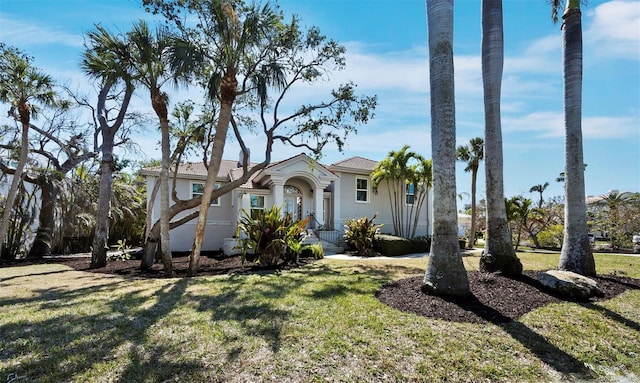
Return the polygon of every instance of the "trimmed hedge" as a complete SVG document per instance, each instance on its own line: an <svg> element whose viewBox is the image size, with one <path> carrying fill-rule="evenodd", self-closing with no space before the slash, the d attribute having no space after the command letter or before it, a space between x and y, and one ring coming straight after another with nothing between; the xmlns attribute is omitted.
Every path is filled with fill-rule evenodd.
<svg viewBox="0 0 640 383"><path fill-rule="evenodd" d="M408 254L425 252L429 251L430 243L427 239L414 239L412 240L387 234L378 234L375 238L375 250L386 256L399 256Z"/></svg>

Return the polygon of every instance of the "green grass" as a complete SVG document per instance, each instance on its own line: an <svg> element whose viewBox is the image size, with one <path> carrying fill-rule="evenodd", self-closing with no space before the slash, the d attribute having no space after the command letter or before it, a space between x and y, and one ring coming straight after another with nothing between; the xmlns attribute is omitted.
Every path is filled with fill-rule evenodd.
<svg viewBox="0 0 640 383"><path fill-rule="evenodd" d="M487 381L559 381L595 378L597 382L625 376L632 380L640 378L640 290L630 291L610 301L584 305L569 303L551 305L529 313L517 322L499 326L452 323L401 312L380 303L373 294L382 284L390 280L424 273L425 259L343 261L326 260L295 270L269 274L184 279L136 280L74 271L60 265L41 265L0 269L0 381L157 382L269 381L273 382L324 381ZM640 258L595 254L599 273L621 272L640 279ZM559 254L519 253L526 269L546 269L555 267ZM478 257L464 257L467 270L477 269ZM575 363L587 367L579 374L563 367Z"/></svg>

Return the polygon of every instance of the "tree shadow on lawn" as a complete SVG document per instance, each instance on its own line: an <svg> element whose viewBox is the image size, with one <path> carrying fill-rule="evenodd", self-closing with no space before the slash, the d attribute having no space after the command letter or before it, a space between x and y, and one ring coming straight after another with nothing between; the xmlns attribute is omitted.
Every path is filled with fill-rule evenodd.
<svg viewBox="0 0 640 383"><path fill-rule="evenodd" d="M388 283L375 293L378 299L394 308L441 320L482 324L493 323L500 327L512 337L532 352L540 359L559 372L583 379L590 379L598 376L581 362L566 352L551 344L542 336L518 321L521 316L535 309L554 303L560 303L568 301L546 290L535 278L535 271L525 271L522 276L511 278L473 271L468 273L470 285L471 295L464 297L441 297L424 294L421 290L422 277L412 277ZM610 299L629 289L640 289L640 280L621 276L600 276L594 278L605 292L605 296L597 300ZM639 327L637 323L592 302L577 302L585 307L595 310L637 331Z"/></svg>
<svg viewBox="0 0 640 383"><path fill-rule="evenodd" d="M198 279L197 283L204 285L215 284L223 291L215 294L188 294L186 299L196 304L197 310L210 313L212 319L220 329L228 329L222 336L227 362L234 362L246 351L246 339L259 338L264 342L273 354L278 353L282 346L282 337L283 327L297 316L299 306L296 302L301 299L318 300L328 300L335 297L350 294L371 297L380 284L374 281L364 286L357 281L371 278L367 275L341 272L322 264L314 264L300 269L289 269L286 273L275 271L246 275L237 274L222 280Z"/></svg>
<svg viewBox="0 0 640 383"><path fill-rule="evenodd" d="M189 284L189 279L164 283L149 295L149 286L131 287L130 282L120 280L97 286L73 289L55 289L35 290L36 297L11 299L12 303L40 306L38 310L47 310L42 320L39 315L33 315L27 320L5 320L6 324L0 326L0 360L5 361L5 366L14 365L0 370L0 379L11 375L28 381L53 382L76 380L93 369L100 363L106 363L118 357L114 353L129 352L130 362L123 365L125 370L115 373L109 380L122 382L137 381L160 381L171 377L175 371L192 371L206 368L201 363L190 361L168 362L179 350L170 345L150 344L145 342L153 325L172 311L180 300ZM151 306L145 304L152 299L158 299ZM130 343L129 351L119 349ZM0 300L0 305L8 304L8 300ZM132 290L121 294L122 289ZM65 310L58 314L56 310Z"/></svg>

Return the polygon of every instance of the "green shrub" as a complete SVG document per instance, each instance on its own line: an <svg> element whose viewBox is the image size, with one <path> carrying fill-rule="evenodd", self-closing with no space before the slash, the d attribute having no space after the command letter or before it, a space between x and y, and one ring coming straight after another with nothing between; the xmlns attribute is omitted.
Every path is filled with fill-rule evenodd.
<svg viewBox="0 0 640 383"><path fill-rule="evenodd" d="M312 255L314 259L320 259L324 258L324 250L321 244L315 243L316 244L312 244L305 246L305 250L309 251L311 255Z"/></svg>
<svg viewBox="0 0 640 383"><path fill-rule="evenodd" d="M538 234L537 238L539 243L541 247L546 248L557 249L562 247L563 239L563 230L564 228L562 224L555 224L548 227L548 228Z"/></svg>
<svg viewBox="0 0 640 383"><path fill-rule="evenodd" d="M376 214L370 219L365 217L346 220L345 225L345 233L344 237L347 244L353 246L360 255L368 256L372 255L373 248L376 232L383 224L377 225L372 222L376 219Z"/></svg>
<svg viewBox="0 0 640 383"><path fill-rule="evenodd" d="M408 239L388 234L378 234L374 244L374 249L387 256L399 256L408 254L429 252L431 241L429 237L417 237L412 239Z"/></svg>
<svg viewBox="0 0 640 383"><path fill-rule="evenodd" d="M411 240L413 247L412 253L418 253L429 252L430 250L431 242L431 238L424 236L419 236L421 237L416 237L412 239Z"/></svg>
<svg viewBox="0 0 640 383"><path fill-rule="evenodd" d="M380 234L375 236L375 249L384 255L389 256L399 256L414 253L414 245L412 241L408 239L392 235L384 234Z"/></svg>

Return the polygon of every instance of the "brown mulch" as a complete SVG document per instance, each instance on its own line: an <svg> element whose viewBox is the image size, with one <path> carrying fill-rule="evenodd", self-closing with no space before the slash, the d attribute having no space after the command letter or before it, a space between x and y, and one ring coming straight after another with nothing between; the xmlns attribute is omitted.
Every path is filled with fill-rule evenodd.
<svg viewBox="0 0 640 383"><path fill-rule="evenodd" d="M523 315L533 310L552 303L566 302L568 299L561 297L546 289L536 280L536 271L524 271L522 277L510 278L495 274L485 274L475 271L468 272L471 295L463 298L430 296L421 292L422 276L407 278L384 285L376 294L379 300L397 309L431 318L457 322L480 323L504 323L518 320ZM640 280L620 275L600 275L593 278L605 293L603 297L593 298L585 303L608 300L630 289L640 289Z"/></svg>
<svg viewBox="0 0 640 383"><path fill-rule="evenodd" d="M495 274L484 274L474 271L468 272L471 295L462 298L431 296L421 292L422 276L407 278L383 285L376 293L377 298L384 303L402 311L415 313L426 317L456 322L481 323L504 323L518 320L523 315L537 308L553 303L566 302L566 298L560 297L545 289L535 278L536 271L524 271L522 276L514 279ZM90 260L88 257L52 257L41 259L28 259L9 262L0 262L1 267L48 263L64 264L76 270L104 274L122 275L134 278L161 278L165 276L162 270L162 264L155 264L151 270L144 271L140 269L140 260L109 261L106 267L95 269L89 269ZM270 272L295 267L295 265L280 265L270 268L263 267L250 262L243 264L239 256L229 257L214 257L202 256L199 261L198 276L227 275ZM592 298L591 303L610 299L628 290L640 290L640 279L619 275L600 275L594 278L605 293L604 297ZM189 259L185 256L173 257L174 277L186 277ZM312 263L313 259L301 258L300 264Z"/></svg>
<svg viewBox="0 0 640 383"><path fill-rule="evenodd" d="M162 278L166 276L164 272L162 263L157 263L149 270L140 270L140 259L116 260L110 260L105 267L93 269L90 268L90 256L74 256L70 257L60 256L53 256L40 259L24 259L7 262L0 262L0 267L17 266L48 263L63 264L79 271L126 276L134 278ZM198 263L198 276L205 276L228 275L247 273L270 272L297 267L296 265L279 264L272 267L266 267L247 261L243 263L240 256L227 257L202 255ZM181 254L173 255L173 267L174 277L186 277L189 264L189 257ZM299 265L310 263L313 259L301 258Z"/></svg>

